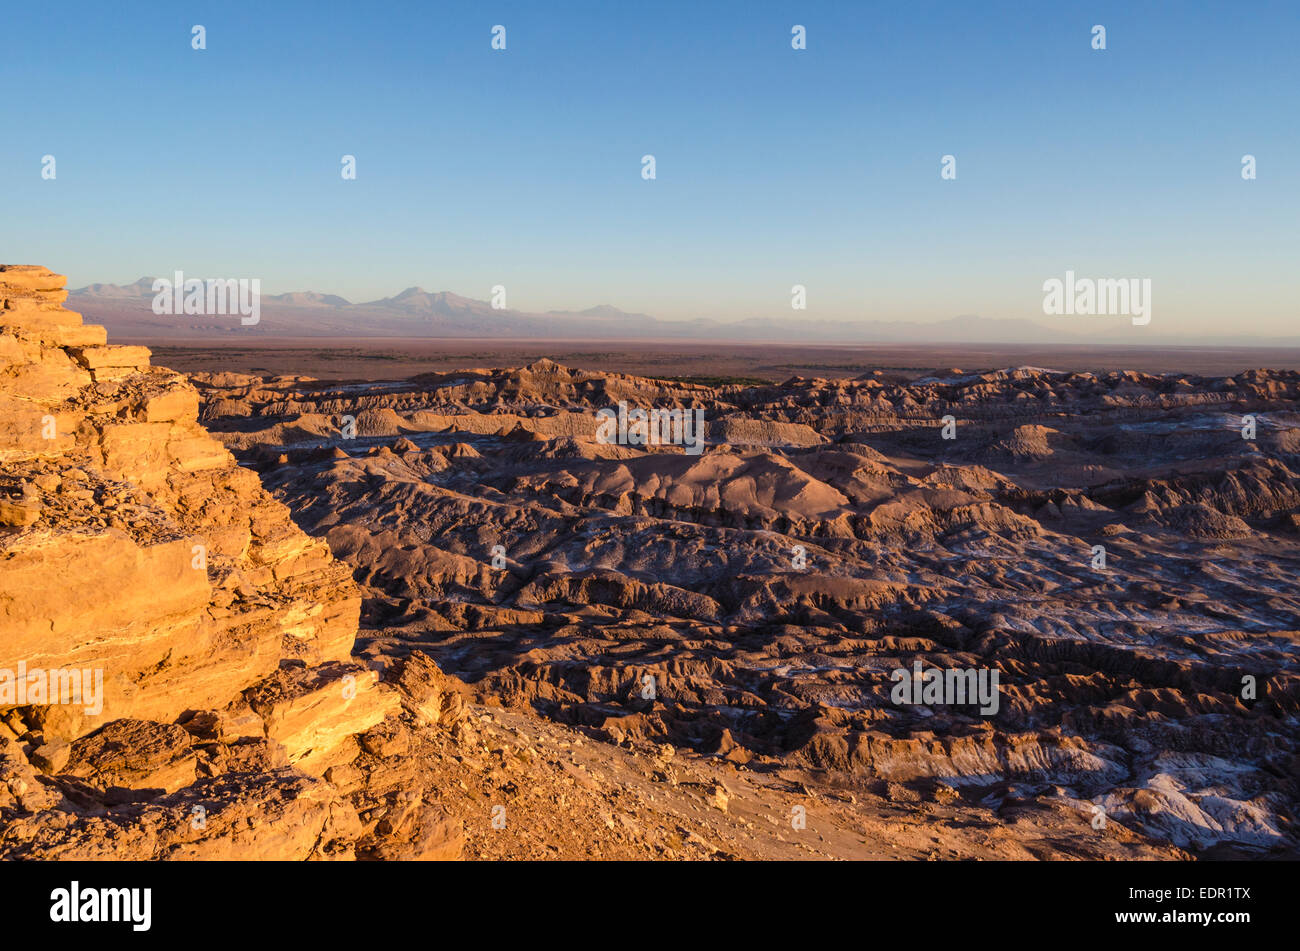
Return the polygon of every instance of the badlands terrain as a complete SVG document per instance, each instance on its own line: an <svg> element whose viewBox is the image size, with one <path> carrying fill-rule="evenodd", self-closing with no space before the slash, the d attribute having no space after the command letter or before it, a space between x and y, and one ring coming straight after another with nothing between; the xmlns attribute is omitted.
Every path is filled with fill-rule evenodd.
<svg viewBox="0 0 1300 951"><path fill-rule="evenodd" d="M531 358L526 364L441 367L387 379L196 369L188 377L152 366L146 348L115 345L64 307L63 279L42 268L4 268L0 283L0 668L102 668L103 712L64 703L0 701L0 857L1181 859L1296 856L1300 773L1297 570L1300 565L1300 371L1209 373L1019 367L789 375L689 372L634 375ZM620 406L702 412L702 448L597 439L598 411ZM897 702L895 671L996 671L998 703Z"/></svg>
<svg viewBox="0 0 1300 951"><path fill-rule="evenodd" d="M465 369L375 385L199 373L203 423L261 476L302 527L351 566L364 597L358 655L374 667L422 650L484 702L543 716L617 748L663 743L737 767L718 779L772 777L824 792L824 803L866 804L860 828L882 808L975 832L955 853L974 856L1021 823L1051 826L1050 846L1027 835L1018 844L1037 854L1101 854L1107 836L1130 832L1150 847L1216 853L1294 849L1297 765L1296 586L1300 433L1294 411L1300 373L1256 371L1222 379L1127 372L1066 373L1030 367L973 374L954 369L910 380L792 378L775 385L707 386L575 370L544 360L516 369ZM925 667L999 670L1002 706L991 718L968 706L900 706L890 701L891 671L921 661ZM605 444L593 438L597 410L618 405L704 409L706 449Z"/></svg>

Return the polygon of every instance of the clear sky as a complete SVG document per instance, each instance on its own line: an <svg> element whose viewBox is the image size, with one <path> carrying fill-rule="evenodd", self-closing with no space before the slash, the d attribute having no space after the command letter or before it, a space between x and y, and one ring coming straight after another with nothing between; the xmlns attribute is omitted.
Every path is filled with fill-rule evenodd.
<svg viewBox="0 0 1300 951"><path fill-rule="evenodd" d="M70 284L132 281L147 274L261 278L265 293L310 289L366 301L415 285L485 299L502 283L514 309L579 309L603 302L661 317L936 320L962 314L1042 320L1042 282L1071 268L1081 275L1153 279L1153 330L1295 334L1300 253L1300 2L1219 3L1185 2L739 2L153 3L6 4L0 76L0 262L45 264L70 275ZM807 285L808 311L790 311L790 286ZM957 180L940 180L942 155L956 156ZM357 180L340 178L342 155L356 155ZM792 25L806 26L807 50L791 49ZM1092 50L1092 25L1106 26L1107 50ZM641 156L655 155L657 179L641 179ZM1258 179L1242 181L1241 159L1256 156ZM491 50L493 25L506 26L506 51ZM192 25L206 27L206 50L191 49ZM56 157L56 179L41 179L44 155Z"/></svg>

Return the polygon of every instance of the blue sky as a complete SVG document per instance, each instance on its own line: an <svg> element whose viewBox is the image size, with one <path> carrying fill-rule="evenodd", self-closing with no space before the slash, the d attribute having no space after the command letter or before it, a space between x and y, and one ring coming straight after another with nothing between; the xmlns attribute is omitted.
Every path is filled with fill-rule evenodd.
<svg viewBox="0 0 1300 951"><path fill-rule="evenodd" d="M1300 248L1300 3L1098 3L479 2L468 3L80 3L12 5L6 10L0 105L0 261L48 264L77 284L130 281L147 274L261 278L266 293L310 288L364 301L417 285L483 299L503 283L515 309L583 308L603 302L664 317L939 320L962 314L1042 320L1042 282L1071 268L1081 275L1153 279L1153 327L1169 332L1295 333ZM790 286L808 286L808 311L790 311ZM941 155L957 156L957 180L940 180ZM1241 180L1241 156L1256 155L1258 180ZM642 181L640 157L655 154L658 179ZM191 25L206 26L207 50L191 50ZM492 25L507 27L507 50L490 49ZM357 180L340 178L342 155L357 156ZM807 27L807 50L790 49L793 24ZM1107 26L1107 50L1091 49L1092 25ZM41 180L41 157L55 155L57 179Z"/></svg>

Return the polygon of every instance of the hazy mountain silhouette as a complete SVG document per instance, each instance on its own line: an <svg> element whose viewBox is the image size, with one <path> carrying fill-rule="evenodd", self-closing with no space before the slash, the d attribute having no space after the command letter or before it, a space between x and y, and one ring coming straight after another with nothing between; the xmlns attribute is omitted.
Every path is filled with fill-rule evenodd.
<svg viewBox="0 0 1300 951"><path fill-rule="evenodd" d="M312 336L505 338L688 339L786 343L879 343L1094 344L1171 345L1180 343L1232 346L1274 342L1296 345L1300 338L1269 338L1222 335L1198 337L1169 334L1158 327L1133 327L1127 317L1026 320L963 315L928 324L903 321L829 321L803 314L724 321L709 318L669 321L603 304L576 311L552 310L542 313L493 308L490 303L445 291L431 292L414 285L391 297L355 303L337 295L304 291L262 296L260 323L249 327L230 317L154 315L151 308L153 278L146 277L127 285L96 283L71 291L69 305L116 334L147 338L197 338L229 335L308 337Z"/></svg>

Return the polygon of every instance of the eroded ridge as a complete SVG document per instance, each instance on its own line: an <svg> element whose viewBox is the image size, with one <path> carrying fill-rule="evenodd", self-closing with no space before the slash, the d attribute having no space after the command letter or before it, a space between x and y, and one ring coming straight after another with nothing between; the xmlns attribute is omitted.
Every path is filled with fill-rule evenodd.
<svg viewBox="0 0 1300 951"><path fill-rule="evenodd" d="M774 386L710 386L576 370L543 361L519 369L472 369L376 385L199 373L205 422L252 466L303 527L351 565L365 599L360 653L377 663L424 650L488 701L539 712L617 743L668 742L756 775L785 770L867 801L953 809L991 834L1046 817L1060 831L1044 854L1092 854L1120 831L1150 845L1216 854L1294 852L1298 754L1296 653L1300 438L1295 409L1300 373L1258 370L1223 379L1127 372L1067 373L1028 367L976 374L953 370L901 382L873 373L851 381L795 378ZM703 452L598 439L599 409L619 406L704 411L708 434ZM996 705L895 694L900 681L934 669L997 676Z"/></svg>

